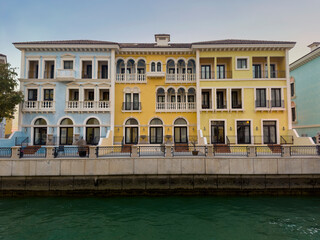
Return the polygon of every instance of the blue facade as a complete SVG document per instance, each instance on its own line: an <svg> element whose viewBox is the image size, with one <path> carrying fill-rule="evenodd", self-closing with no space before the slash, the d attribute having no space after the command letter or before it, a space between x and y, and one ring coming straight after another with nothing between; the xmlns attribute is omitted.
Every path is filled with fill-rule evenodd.
<svg viewBox="0 0 320 240"><path fill-rule="evenodd" d="M67 94L69 84L75 83L80 86L84 84L92 84L91 88L95 89L95 94L98 94L98 86L105 83L103 81L97 79L97 58L107 61L110 69L110 52L104 51L97 52L93 51L83 52L78 52L74 51L68 52L63 51L59 52L55 51L42 52L30 51L25 53L23 74L22 79L28 79L27 81L21 82L21 89L25 96L25 101L28 101L28 88L33 89L37 89L38 92L37 101L43 100L44 88L50 88L54 89L54 96L53 100L55 103L54 111L41 111L37 112L33 111L24 111L24 105L22 108L21 119L20 124L21 128L20 130L28 136L30 145L34 144L34 124L35 120L41 118L45 119L47 123L47 133L58 139L59 135L59 126L62 119L67 118L71 119L73 123L73 135L78 135L81 137L86 138L86 124L88 119L93 118L98 120L100 129L99 138L105 138L110 127L111 115L110 111L105 111L97 112L93 110L91 111L66 111ZM73 79L67 80L57 80L58 69L59 70L63 69L62 59L70 59L74 60L73 65L74 75ZM54 79L43 79L43 73L45 69L43 59L55 59L54 75ZM88 79L82 79L81 72L81 59L87 60L88 57L92 62L92 78ZM38 79L32 79L28 76L29 66L28 61L34 61L34 60L38 61ZM106 83L111 84L106 78ZM110 87L108 91L112 91ZM50 84L55 84L51 86Z"/></svg>
<svg viewBox="0 0 320 240"><path fill-rule="evenodd" d="M289 73L294 80L295 88L295 96L291 99L294 103L296 110L296 120L293 124L293 128L296 129L300 136L303 134L307 134L307 136L312 137L316 136L320 131L320 105L316 103L319 98L320 88L320 56L296 68Z"/></svg>

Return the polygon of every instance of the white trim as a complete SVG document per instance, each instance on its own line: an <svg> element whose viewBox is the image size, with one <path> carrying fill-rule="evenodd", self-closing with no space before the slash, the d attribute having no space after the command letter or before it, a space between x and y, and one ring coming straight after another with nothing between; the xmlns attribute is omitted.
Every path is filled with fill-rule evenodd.
<svg viewBox="0 0 320 240"><path fill-rule="evenodd" d="M261 119L261 131L260 129L262 138L262 144L264 144L264 139L263 126L263 122L266 121L275 121L276 123L276 135L277 133L276 140L277 138L276 142L277 140L276 144L280 144L280 137L279 120L277 119Z"/></svg>
<svg viewBox="0 0 320 240"><path fill-rule="evenodd" d="M248 56L236 56L235 59L235 70L240 71L250 70L250 57ZM247 61L247 68L238 68L237 61L239 59L246 59Z"/></svg>
<svg viewBox="0 0 320 240"><path fill-rule="evenodd" d="M240 121L249 121L250 123L250 139L251 145L254 144L252 140L253 135L254 137L253 132L253 120L251 119L235 119L235 126L234 130L235 134L235 140L236 144L238 144L237 133L237 122Z"/></svg>
<svg viewBox="0 0 320 240"><path fill-rule="evenodd" d="M227 135L227 119L209 119L209 139L210 137L209 141L210 143L208 144L214 144L210 141L212 140L211 135L212 137L211 127L211 123L214 121L223 121L224 123L224 141L226 145L227 141L226 142Z"/></svg>

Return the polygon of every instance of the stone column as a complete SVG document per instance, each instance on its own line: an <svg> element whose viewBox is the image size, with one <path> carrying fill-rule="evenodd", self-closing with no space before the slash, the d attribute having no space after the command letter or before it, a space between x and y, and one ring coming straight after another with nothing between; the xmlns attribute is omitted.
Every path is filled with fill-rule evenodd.
<svg viewBox="0 0 320 240"><path fill-rule="evenodd" d="M133 145L132 148L132 155L130 155L134 158L139 157L138 150L138 146L137 145Z"/></svg>
<svg viewBox="0 0 320 240"><path fill-rule="evenodd" d="M290 157L291 155L291 150L290 152L291 149L290 148L292 147L288 146L282 146L282 157Z"/></svg>
<svg viewBox="0 0 320 240"><path fill-rule="evenodd" d="M20 146L13 146L12 148L11 146L12 152L12 154L11 159L16 160L20 158Z"/></svg>
<svg viewBox="0 0 320 240"><path fill-rule="evenodd" d="M46 158L51 159L53 158L54 151L54 147L52 146L47 146L46 149Z"/></svg>
<svg viewBox="0 0 320 240"><path fill-rule="evenodd" d="M165 145L166 150L165 155L165 157L172 157L172 155L171 151L172 145Z"/></svg>
<svg viewBox="0 0 320 240"><path fill-rule="evenodd" d="M255 146L248 146L249 150L248 153L248 157L256 157L256 155Z"/></svg>
<svg viewBox="0 0 320 240"><path fill-rule="evenodd" d="M213 149L213 145L212 144L208 144L207 147L207 157L213 157L214 155Z"/></svg>
<svg viewBox="0 0 320 240"><path fill-rule="evenodd" d="M89 146L89 157L90 159L94 159L97 158L96 155L96 146Z"/></svg>

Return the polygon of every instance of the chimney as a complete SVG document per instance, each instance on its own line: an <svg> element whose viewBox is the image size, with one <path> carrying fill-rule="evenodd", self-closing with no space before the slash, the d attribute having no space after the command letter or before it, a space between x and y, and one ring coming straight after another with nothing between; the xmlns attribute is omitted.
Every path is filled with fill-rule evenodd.
<svg viewBox="0 0 320 240"><path fill-rule="evenodd" d="M156 47L157 46L168 46L170 41L170 34L155 34Z"/></svg>
<svg viewBox="0 0 320 240"><path fill-rule="evenodd" d="M320 42L314 42L308 46L310 49L310 51L312 51L319 47L320 46Z"/></svg>

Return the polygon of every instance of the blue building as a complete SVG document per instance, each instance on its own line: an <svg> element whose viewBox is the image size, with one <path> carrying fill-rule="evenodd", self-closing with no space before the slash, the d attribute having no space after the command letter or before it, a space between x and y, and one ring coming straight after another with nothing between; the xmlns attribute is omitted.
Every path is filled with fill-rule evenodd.
<svg viewBox="0 0 320 240"><path fill-rule="evenodd" d="M301 136L316 137L320 131L320 106L316 104L320 91L320 42L314 42L308 46L312 51L294 62L290 64L291 86L291 95L292 103L291 101L293 127L299 134Z"/></svg>
<svg viewBox="0 0 320 240"><path fill-rule="evenodd" d="M82 138L86 140L88 144L96 144L107 136L113 128L114 120L114 100L114 84L111 80L111 75L116 73L114 67L115 52L119 47L117 43L102 41L78 40L80 41L55 41L25 42L13 43L21 52L20 88L26 98L20 108L19 119L19 130L24 136L28 136L28 145L51 145L55 144L70 145Z"/></svg>

